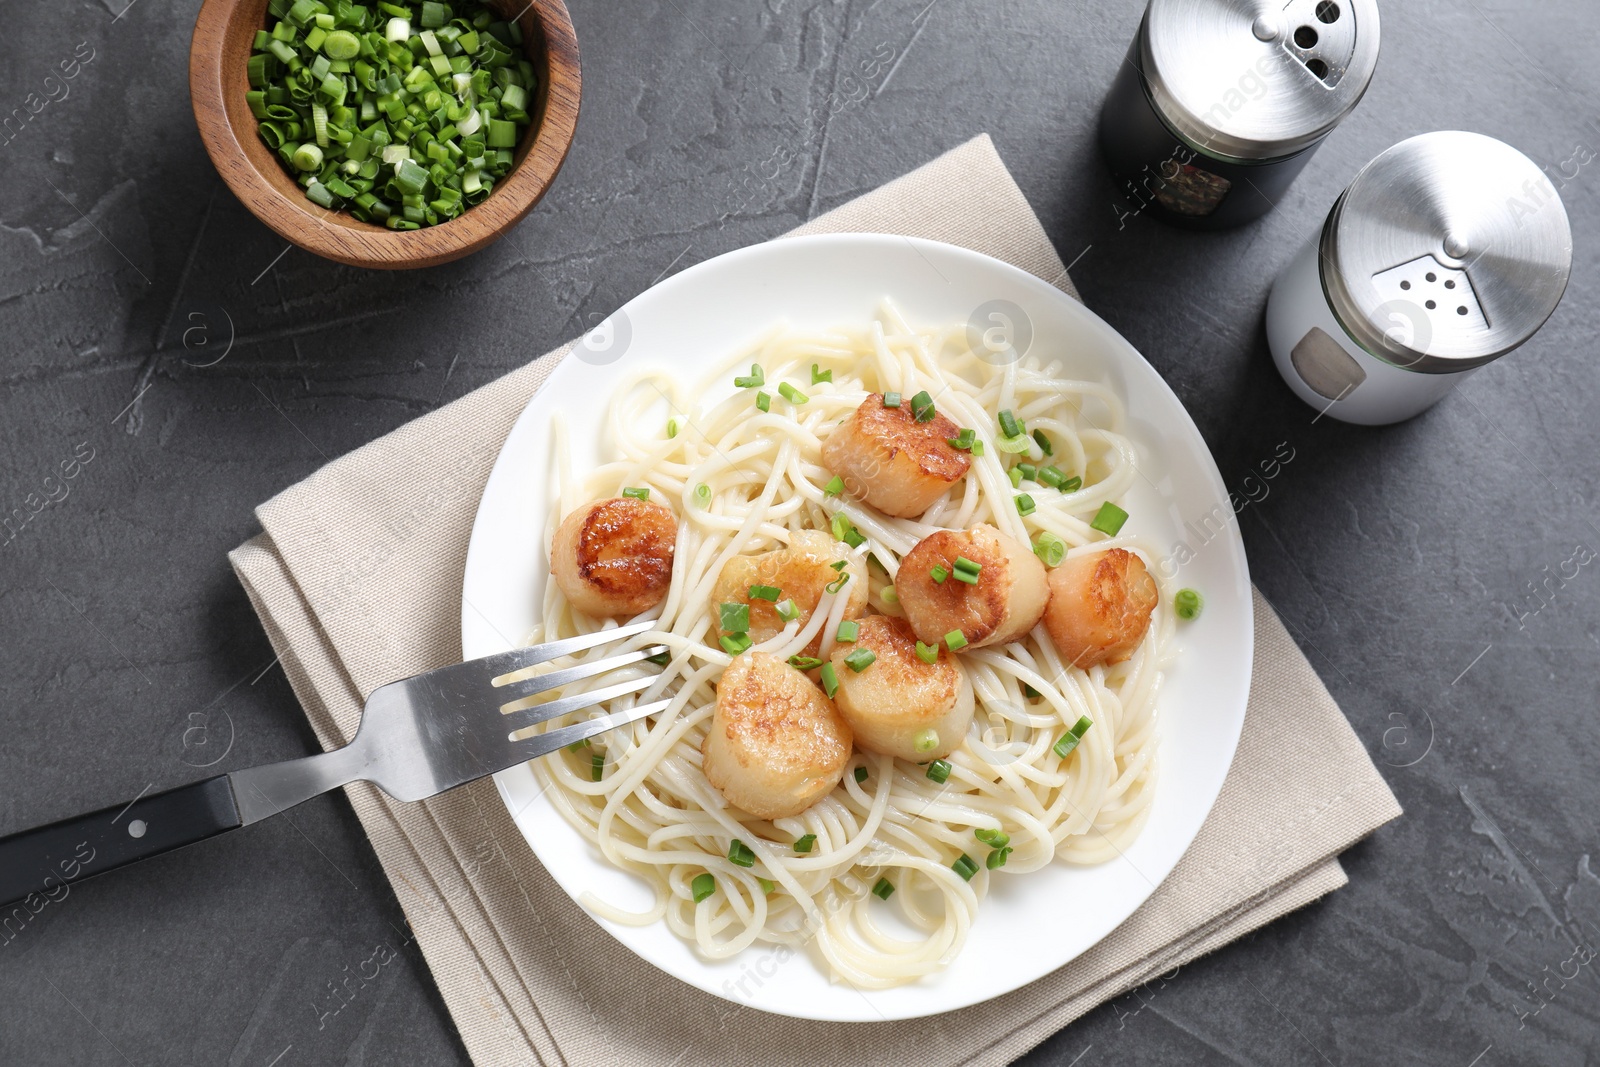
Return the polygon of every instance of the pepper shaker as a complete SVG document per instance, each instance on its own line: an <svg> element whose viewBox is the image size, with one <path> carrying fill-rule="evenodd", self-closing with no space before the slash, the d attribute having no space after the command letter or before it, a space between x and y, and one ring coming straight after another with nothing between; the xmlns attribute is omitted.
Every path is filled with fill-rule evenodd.
<svg viewBox="0 0 1600 1067"><path fill-rule="evenodd" d="M1468 375L1528 341L1552 314L1566 289L1572 261L1572 236L1561 196L1537 164L1507 144L1477 133L1441 131L1410 138L1383 152L1363 168L1333 206L1325 222L1277 279L1268 302L1265 326L1276 367L1302 400L1345 422L1384 425L1410 418L1436 403Z"/></svg>
<svg viewBox="0 0 1600 1067"><path fill-rule="evenodd" d="M1152 0L1101 111L1100 135L1103 151L1130 206L1118 209L1119 222L1147 210L1166 221L1194 228L1224 228L1252 221L1272 209L1324 139L1360 101L1372 78L1380 46L1377 0Z"/></svg>

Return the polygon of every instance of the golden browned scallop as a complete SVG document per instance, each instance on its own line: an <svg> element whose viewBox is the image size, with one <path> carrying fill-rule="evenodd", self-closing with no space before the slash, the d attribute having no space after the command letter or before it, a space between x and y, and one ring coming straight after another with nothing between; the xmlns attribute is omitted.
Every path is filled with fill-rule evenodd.
<svg viewBox="0 0 1600 1067"><path fill-rule="evenodd" d="M856 744L864 750L918 762L944 757L961 745L974 714L974 695L970 681L954 656L938 644L935 662L927 663L917 655L917 638L904 619L875 616L860 620L857 641L837 645L830 658L840 685L834 697L839 710L854 732ZM873 652L876 658L859 673L849 666L848 658L864 649Z"/></svg>
<svg viewBox="0 0 1600 1067"><path fill-rule="evenodd" d="M844 617L853 619L865 613L868 595L865 567L843 542L836 542L824 531L799 531L784 548L749 556L736 556L726 563L713 588L711 610L713 618L719 618L720 603L749 604L750 639L758 644L780 633L785 625L773 602L749 596L750 586L761 585L780 589L780 600L791 599L800 612L798 622L804 629L828 585L845 573L851 575L842 592L848 597ZM821 639L820 633L805 650L806 655L816 655ZM834 570L831 564L843 560L850 560L843 572Z"/></svg>
<svg viewBox="0 0 1600 1067"><path fill-rule="evenodd" d="M970 453L953 448L947 440L956 437L961 428L940 413L927 422L917 422L908 398L895 408L884 407L883 394L870 394L846 422L833 430L822 446L824 464L843 479L847 491L888 515L899 517L918 517L968 473L971 463Z"/></svg>
<svg viewBox="0 0 1600 1067"><path fill-rule="evenodd" d="M635 615L656 605L667 595L671 580L677 528L672 512L663 505L626 497L582 504L562 520L553 539L551 571L562 593L578 612L594 617Z"/></svg>
<svg viewBox="0 0 1600 1067"><path fill-rule="evenodd" d="M801 672L770 654L755 652L736 657L717 685L717 703L709 731L702 745L703 769L707 778L733 806L765 820L800 814L836 787L852 752L853 733L831 700Z"/></svg>
<svg viewBox="0 0 1600 1067"><path fill-rule="evenodd" d="M1120 548L1070 557L1049 573L1050 599L1043 619L1050 638L1064 661L1079 667L1119 663L1129 658L1145 635L1159 597L1157 586L1141 557Z"/></svg>
<svg viewBox="0 0 1600 1067"><path fill-rule="evenodd" d="M970 647L993 645L1018 639L1032 629L1045 610L1048 595L1045 568L1029 546L984 523L967 532L939 531L920 541L902 560L895 584L900 603L916 635L926 643L940 643L950 631L960 630ZM965 583L954 575L956 559L964 558L980 565L976 583ZM935 568L948 573L942 581L934 580Z"/></svg>

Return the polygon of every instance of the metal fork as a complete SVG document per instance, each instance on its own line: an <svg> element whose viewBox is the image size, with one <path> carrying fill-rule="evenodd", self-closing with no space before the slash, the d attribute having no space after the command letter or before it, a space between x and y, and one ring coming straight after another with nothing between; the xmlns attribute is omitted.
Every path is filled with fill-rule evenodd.
<svg viewBox="0 0 1600 1067"><path fill-rule="evenodd" d="M513 736L526 728L648 688L656 673L506 712L507 705L643 661L667 650L657 645L509 683L503 676L651 630L655 623L647 621L477 659L386 684L367 697L358 733L348 745L330 752L234 772L0 838L0 906L59 898L71 883L257 822L355 780L372 782L396 800L417 801L665 710L671 700L651 702L517 740Z"/></svg>

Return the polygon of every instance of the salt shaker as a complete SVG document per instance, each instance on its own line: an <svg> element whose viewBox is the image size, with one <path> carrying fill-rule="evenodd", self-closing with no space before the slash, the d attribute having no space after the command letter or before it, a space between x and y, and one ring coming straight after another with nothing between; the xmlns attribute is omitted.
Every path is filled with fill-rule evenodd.
<svg viewBox="0 0 1600 1067"><path fill-rule="evenodd" d="M1170 222L1197 228L1224 228L1254 220L1272 209L1324 139L1359 102L1371 81L1380 47L1377 0L1152 0L1101 111L1101 145L1128 203L1117 210L1120 222L1146 211Z"/></svg>
<svg viewBox="0 0 1600 1067"><path fill-rule="evenodd" d="M1303 400L1335 418L1358 424L1387 424L1410 418L1436 403L1468 375L1528 341L1551 315L1566 289L1572 261L1572 234L1560 195L1538 165L1508 144L1477 133L1441 131L1410 138L1383 152L1363 168L1333 206L1325 221L1277 279L1267 305L1266 330L1274 361L1289 387Z"/></svg>

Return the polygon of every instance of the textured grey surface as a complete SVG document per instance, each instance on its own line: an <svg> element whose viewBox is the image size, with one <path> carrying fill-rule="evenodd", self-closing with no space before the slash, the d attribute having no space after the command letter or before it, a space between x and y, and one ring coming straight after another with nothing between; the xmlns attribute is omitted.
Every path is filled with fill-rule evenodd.
<svg viewBox="0 0 1600 1067"><path fill-rule="evenodd" d="M856 0L844 3L575 0L586 87L577 145L548 200L506 240L463 262L416 274L363 274L291 250L237 205L204 157L187 107L186 58L194 2L0 2L0 108L43 106L0 156L0 508L20 530L0 554L0 833L225 769L306 753L314 742L223 554L255 530L251 507L335 457L559 344L668 272L777 233L989 130L1093 306L1149 357L1195 414L1231 487L1254 500L1240 515L1253 572L1383 768L1408 815L1347 855L1349 888L1082 1020L1029 1056L1028 1064L1542 1064L1600 1063L1600 977L1585 945L1600 943L1600 875L1593 870L1600 778L1595 772L1596 567L1563 563L1600 548L1594 508L1600 431L1593 414L1598 169L1574 149L1600 146L1594 0L1436 0L1386 4L1384 52L1373 89L1272 216L1244 231L1196 236L1119 214L1092 137L1097 106L1138 20L1139 0ZM0 1064L450 1064L466 1060L396 902L346 802L333 796L259 826L74 889L0 944ZM1272 372L1260 326L1268 283L1361 163L1401 137L1436 128L1472 128L1510 141L1564 178L1578 248L1568 297L1536 340L1412 423L1373 431L1313 418ZM1267 482L1257 468L1283 441L1296 457Z"/></svg>

